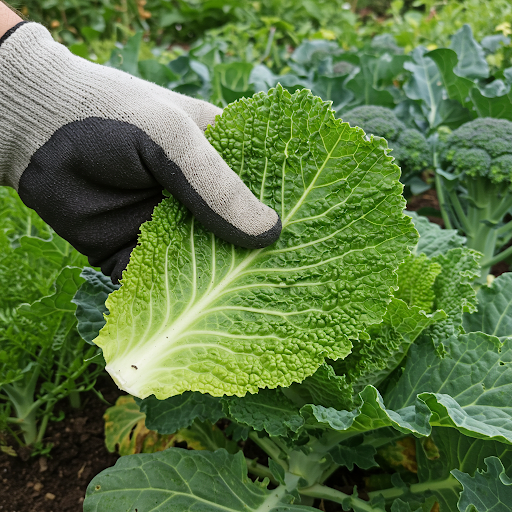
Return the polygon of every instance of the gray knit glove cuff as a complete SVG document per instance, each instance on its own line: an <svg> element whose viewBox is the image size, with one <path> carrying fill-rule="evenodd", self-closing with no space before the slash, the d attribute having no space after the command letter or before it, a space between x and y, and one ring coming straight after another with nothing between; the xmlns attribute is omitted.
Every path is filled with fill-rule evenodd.
<svg viewBox="0 0 512 512"><path fill-rule="evenodd" d="M18 28L0 47L0 184L14 187L27 205L34 209L60 234L97 264L122 249L129 252L134 244L140 223L149 218L153 207L160 199L163 187L181 200L206 227L228 241L247 247L261 247L276 241L281 227L278 215L255 197L206 140L204 130L222 110L206 102L184 96L114 69L92 63L73 55L63 46L55 42L43 25L28 23ZM107 240L112 240L110 250L100 250ZM121 262L109 262L108 274ZM124 212L114 220L113 210ZM62 216L68 217L66 223L62 224ZM103 229L104 236L97 235Z"/></svg>

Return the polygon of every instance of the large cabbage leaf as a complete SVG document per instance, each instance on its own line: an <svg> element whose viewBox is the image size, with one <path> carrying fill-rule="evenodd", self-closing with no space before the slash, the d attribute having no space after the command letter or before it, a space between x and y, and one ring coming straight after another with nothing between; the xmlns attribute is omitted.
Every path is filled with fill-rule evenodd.
<svg viewBox="0 0 512 512"><path fill-rule="evenodd" d="M228 106L207 133L210 142L260 199L275 209L281 216L283 227L281 238L269 248L254 250L238 248L219 239L203 229L177 201L168 197L156 208L152 220L142 226L138 246L134 250L120 289L109 296L107 323L95 341L103 350L109 372L121 389L142 398L152 394L161 399L191 390L218 396L252 394L265 387L287 386L311 376L324 360L344 358L351 350L351 340L367 338L366 327L381 321L397 281L396 270L418 240L410 217L404 216L398 167L392 162L384 139L365 137L364 132L335 118L329 104L305 90L292 94L280 87Z"/></svg>

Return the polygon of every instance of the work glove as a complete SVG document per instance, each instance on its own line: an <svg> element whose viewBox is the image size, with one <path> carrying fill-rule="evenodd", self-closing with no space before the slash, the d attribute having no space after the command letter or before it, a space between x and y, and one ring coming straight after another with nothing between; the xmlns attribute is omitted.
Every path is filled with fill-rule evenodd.
<svg viewBox="0 0 512 512"><path fill-rule="evenodd" d="M140 225L151 218L154 207L162 200L164 188L182 202L203 225L224 240L246 248L264 247L276 241L281 231L281 222L276 212L259 201L228 166L205 138L204 131L222 111L211 104L179 94L114 69L89 62L70 53L63 45L56 43L42 24L21 23L0 44L0 184L15 188L23 202L38 213L56 232L89 258L90 265L98 267L115 282L119 280L137 240Z"/></svg>

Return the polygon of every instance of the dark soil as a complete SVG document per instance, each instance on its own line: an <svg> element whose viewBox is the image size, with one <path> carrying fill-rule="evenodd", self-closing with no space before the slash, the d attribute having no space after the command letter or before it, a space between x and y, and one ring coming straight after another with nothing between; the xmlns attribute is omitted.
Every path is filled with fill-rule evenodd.
<svg viewBox="0 0 512 512"><path fill-rule="evenodd" d="M50 422L44 442L54 444L48 457L27 457L21 450L16 458L0 452L0 512L81 512L87 486L91 479L101 471L115 464L118 456L107 451L104 441L104 429L103 414L110 405L105 404L94 393L90 392L83 395L83 406L77 410L71 408L65 400L60 408L65 414L65 419L59 422ZM107 374L99 378L96 387L112 406L121 393Z"/></svg>
<svg viewBox="0 0 512 512"><path fill-rule="evenodd" d="M431 189L420 195L412 196L407 200L407 210L411 211L415 211L422 215L426 216L430 221L438 224L442 227L444 227L444 223L441 216L438 198L435 189Z"/></svg>

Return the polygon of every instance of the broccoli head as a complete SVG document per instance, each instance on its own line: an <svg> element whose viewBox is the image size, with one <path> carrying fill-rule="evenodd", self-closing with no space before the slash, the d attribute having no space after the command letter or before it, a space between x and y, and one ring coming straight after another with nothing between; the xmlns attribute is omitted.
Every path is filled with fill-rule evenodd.
<svg viewBox="0 0 512 512"><path fill-rule="evenodd" d="M466 176L474 178L483 177L489 179L494 185L502 185L512 191L512 122L504 119L486 118L478 118L461 126L450 134L441 148L441 163L444 169L459 175L464 172Z"/></svg>
<svg viewBox="0 0 512 512"><path fill-rule="evenodd" d="M402 168L402 178L407 178L429 167L431 159L429 146L423 134L415 129L407 128L405 124L399 120L391 109L378 106L360 106L342 115L343 121L347 122L352 126L357 126L363 129L366 133L385 138L388 142L388 146L392 149L391 156L395 157L396 163Z"/></svg>

